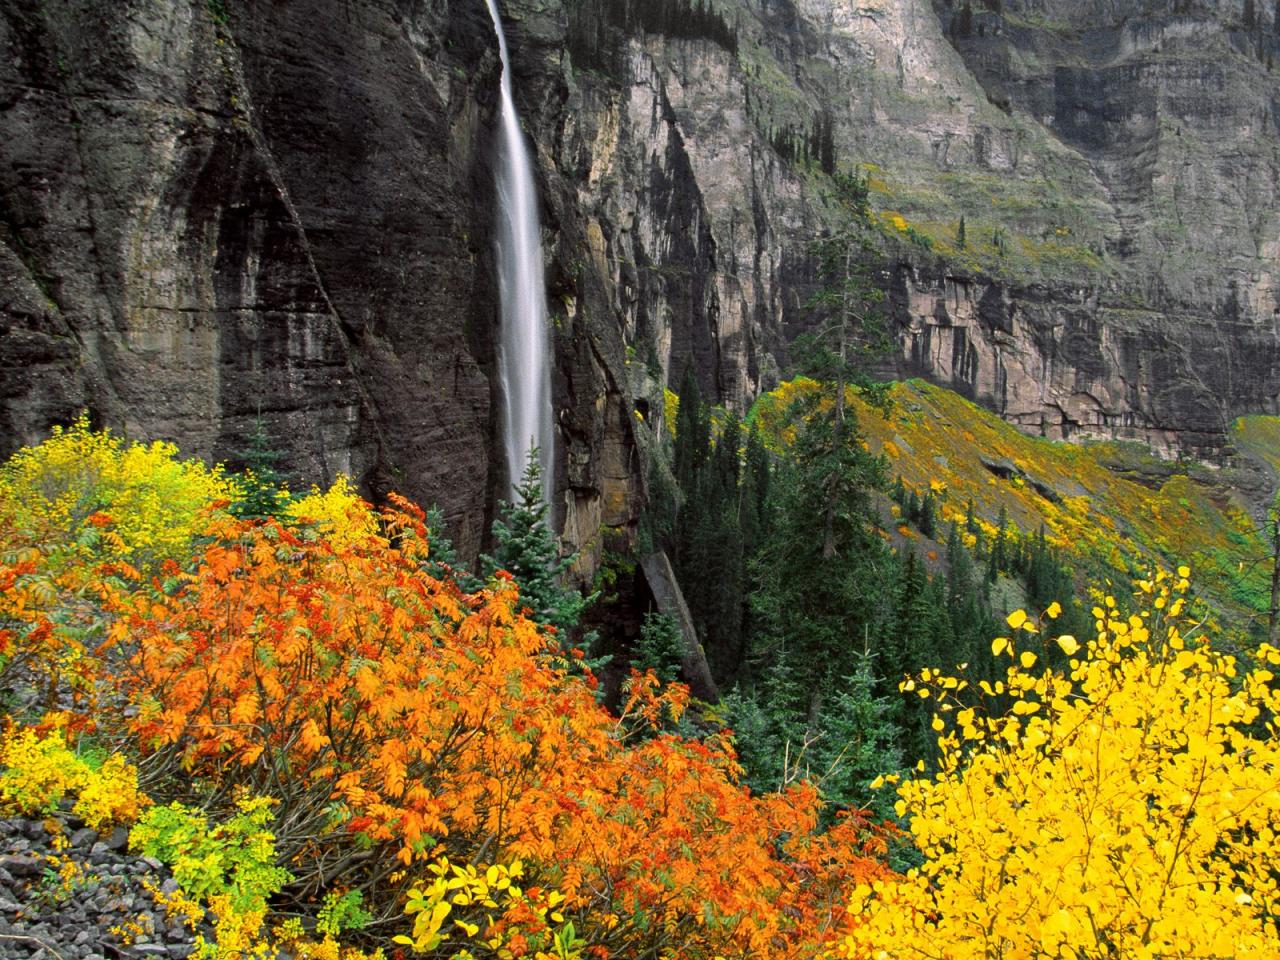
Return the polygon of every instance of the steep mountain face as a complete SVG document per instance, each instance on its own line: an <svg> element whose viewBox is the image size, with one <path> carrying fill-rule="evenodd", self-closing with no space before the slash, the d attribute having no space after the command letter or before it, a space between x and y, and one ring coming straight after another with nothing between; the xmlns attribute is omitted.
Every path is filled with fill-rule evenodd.
<svg viewBox="0 0 1280 960"><path fill-rule="evenodd" d="M1186 7L1144 11L1134 3L1005 2L1001 13L896 0L716 0L713 12L671 0L510 0L505 5L519 108L537 151L556 363L552 384L562 441L556 507L570 539L589 549L589 568L610 535L625 536L644 497L645 443L659 415L661 388L692 366L709 394L739 407L776 381L814 290L813 240L837 220L828 171L857 168L868 174L881 270L901 350L892 367L952 384L1032 432L1145 438L1166 453L1221 454L1234 415L1276 410L1280 384L1275 257L1280 248L1272 13ZM442 506L464 554L474 553L504 470L498 462L490 164L499 61L483 3L412 0L49 4L10 3L0 15L0 438L5 452L81 409L133 435L174 438L190 453L233 460L259 413L303 482L351 471L376 495L393 489Z"/></svg>
<svg viewBox="0 0 1280 960"><path fill-rule="evenodd" d="M475 225L489 220L483 131L495 66L482 7L415 16L393 4L234 4L234 27L224 4L82 3L10 4L0 19L0 89L4 162L0 176L5 336L0 342L6 396L3 429L7 449L87 405L98 419L134 436L173 438L190 454L233 458L259 413L296 474L309 482L349 471L375 490L395 489L443 503L469 548L478 543L490 472L491 390L485 371L492 297Z"/></svg>
<svg viewBox="0 0 1280 960"><path fill-rule="evenodd" d="M896 372L925 374L977 398L1027 430L1053 437L1130 437L1150 442L1165 455L1221 456L1227 424L1239 413L1275 409L1280 382L1275 256L1280 235L1275 192L1280 163L1273 113L1278 84L1267 63L1276 39L1271 11L1253 14L1247 30L1237 10L1062 2L950 8L898 1L852 5L822 0L727 0L714 6L735 37L729 43L670 14L661 33L640 30L644 5L577 0L569 12L569 57L560 52L556 9L511 3L526 62L560 63L570 109L539 112L548 158L576 187L576 210L599 226L627 339L667 371L693 361L707 387L729 402L740 402L770 384L792 333L804 325L813 288L812 239L833 221L826 167L865 169L880 230L884 272L901 349Z"/></svg>

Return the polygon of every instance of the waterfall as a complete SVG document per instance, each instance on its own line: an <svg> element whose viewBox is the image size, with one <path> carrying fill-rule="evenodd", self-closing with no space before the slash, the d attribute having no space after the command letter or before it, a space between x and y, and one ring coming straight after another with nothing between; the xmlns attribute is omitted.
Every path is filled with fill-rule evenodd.
<svg viewBox="0 0 1280 960"><path fill-rule="evenodd" d="M554 445L550 382L551 362L539 224L532 161L521 131L513 99L510 60L496 0L486 0L497 34L501 59L501 133L496 174L499 214L496 247L501 314L498 365L504 404L505 450L512 493L522 478L531 445L539 448L544 502L550 505L554 478Z"/></svg>

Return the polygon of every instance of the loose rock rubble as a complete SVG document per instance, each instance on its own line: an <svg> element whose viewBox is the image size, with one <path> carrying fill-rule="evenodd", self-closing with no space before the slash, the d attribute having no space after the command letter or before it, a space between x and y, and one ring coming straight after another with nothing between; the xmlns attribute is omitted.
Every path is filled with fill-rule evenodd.
<svg viewBox="0 0 1280 960"><path fill-rule="evenodd" d="M177 883L159 860L129 855L127 830L121 826L102 836L68 812L59 812L44 820L14 818L0 820L0 960L116 960L120 958L153 958L157 960L185 960L192 952L197 932L211 939L211 928L205 921L193 932L178 915L170 918L144 886L145 881L166 895L177 890Z"/></svg>

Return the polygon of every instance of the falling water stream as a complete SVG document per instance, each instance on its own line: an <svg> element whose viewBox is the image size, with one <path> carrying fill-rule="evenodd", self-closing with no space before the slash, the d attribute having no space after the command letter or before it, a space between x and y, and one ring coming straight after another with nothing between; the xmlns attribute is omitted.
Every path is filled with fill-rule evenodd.
<svg viewBox="0 0 1280 960"><path fill-rule="evenodd" d="M501 131L496 174L499 214L496 247L501 313L498 364L504 399L505 450L512 493L521 480L531 446L539 449L544 502L550 504L553 478L554 445L550 382L551 362L537 203L531 158L521 130L513 99L510 60L496 0L486 0L498 37L502 68L501 87Z"/></svg>

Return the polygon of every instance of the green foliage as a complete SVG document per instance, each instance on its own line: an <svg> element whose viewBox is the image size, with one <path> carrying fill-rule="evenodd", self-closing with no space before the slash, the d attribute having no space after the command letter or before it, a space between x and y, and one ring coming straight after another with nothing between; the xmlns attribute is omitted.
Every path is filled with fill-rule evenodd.
<svg viewBox="0 0 1280 960"><path fill-rule="evenodd" d="M358 890L349 890L345 892L331 891L325 895L321 908L318 912L316 925L317 931L327 936L336 937L345 932L362 930L373 920L372 915L363 908L363 893Z"/></svg>
<svg viewBox="0 0 1280 960"><path fill-rule="evenodd" d="M651 490L655 495L645 521L656 547L665 550L671 559L714 676L721 682L733 680L743 664L747 626L748 561L758 548L768 521L764 501L769 489L769 460L756 427L744 431L736 415L706 406L691 371L687 371L681 389L672 459L671 482L659 468ZM713 420L719 420L719 430L714 429Z"/></svg>
<svg viewBox="0 0 1280 960"><path fill-rule="evenodd" d="M241 495L231 509L234 515L244 518L280 518L292 500L285 486L285 478L276 467L283 455L275 446L266 428L265 421L259 416L253 422L253 428L248 438L248 445L237 453L237 458L243 466Z"/></svg>
<svg viewBox="0 0 1280 960"><path fill-rule="evenodd" d="M262 797L246 797L237 802L238 812L225 822L211 825L204 813L179 803L151 808L130 832L130 848L143 855L159 859L170 866L177 881L187 893L200 898L228 895L231 907L238 913L251 913L263 910L267 898L293 879L289 872L275 864L274 835L266 828L273 818L271 810L274 800Z"/></svg>
<svg viewBox="0 0 1280 960"><path fill-rule="evenodd" d="M576 561L576 554L564 554L559 541L547 519L548 507L542 497L541 476L537 448L532 448L517 492L517 503L501 502L491 530L495 543L494 553L481 555L482 572L489 578L501 569L509 573L520 586L521 601L530 608L532 620L556 628L566 649L571 632L580 622L583 610L595 600L595 595L584 596L578 589L564 585L564 577Z"/></svg>
<svg viewBox="0 0 1280 960"><path fill-rule="evenodd" d="M683 656L683 644L678 623L671 617L662 613L650 611L646 614L641 627L640 639L633 662L634 667L642 671L650 669L664 682L673 682L679 678Z"/></svg>
<svg viewBox="0 0 1280 960"><path fill-rule="evenodd" d="M226 0L206 0L206 9L210 17L214 23L220 26L224 26L228 24L230 19L228 10L226 6Z"/></svg>
<svg viewBox="0 0 1280 960"><path fill-rule="evenodd" d="M796 430L795 440L771 477L771 529L753 566L759 585L750 602L759 626L753 641L757 657L793 678L803 700L815 701L835 680L853 674L857 660L848 638L866 636L882 617L880 605L889 566L887 549L879 536L872 492L884 486L883 462L865 451L856 418L847 413L841 417L826 394L802 396L789 413ZM808 709L807 703L792 703L793 708Z"/></svg>
<svg viewBox="0 0 1280 960"><path fill-rule="evenodd" d="M425 511L424 521L428 530L429 559L426 565L427 572L438 579L452 579L464 592L473 593L484 585L466 569L451 540L446 533L447 527L443 512L439 506L434 505Z"/></svg>
<svg viewBox="0 0 1280 960"><path fill-rule="evenodd" d="M891 820L894 816L892 803L871 789L871 782L884 771L897 771L902 765L894 716L896 697L880 695L873 672L873 657L860 655L853 673L827 686L824 701L806 716L783 706L804 698L784 668L772 671L755 690L736 689L726 697L722 708L724 720L732 730L749 786L758 793L776 790L803 779L815 783L832 808L869 808L878 819Z"/></svg>

